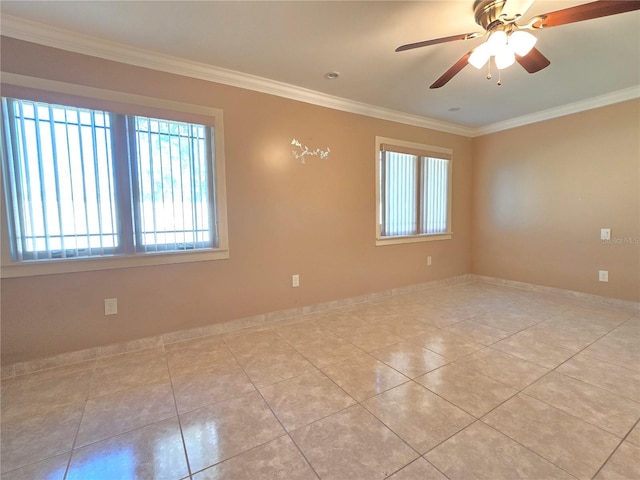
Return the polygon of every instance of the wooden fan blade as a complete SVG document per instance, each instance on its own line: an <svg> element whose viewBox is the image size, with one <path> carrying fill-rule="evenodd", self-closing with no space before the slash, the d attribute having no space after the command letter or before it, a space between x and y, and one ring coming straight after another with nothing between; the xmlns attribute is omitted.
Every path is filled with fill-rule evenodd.
<svg viewBox="0 0 640 480"><path fill-rule="evenodd" d="M601 0L556 11L541 15L542 19L533 23L533 28L547 28L603 17L623 13L640 9L640 0Z"/></svg>
<svg viewBox="0 0 640 480"><path fill-rule="evenodd" d="M476 38L483 35L482 33L474 32L476 33L462 34L430 40L424 41L403 45L397 48L394 52L399 52L412 49L443 43L454 41L471 39Z"/></svg>
<svg viewBox="0 0 640 480"><path fill-rule="evenodd" d="M545 68L551 64L550 60L545 57L537 48L533 48L528 54L522 57L516 55L516 59L518 63L524 67L527 72L531 73L535 73Z"/></svg>
<svg viewBox="0 0 640 480"><path fill-rule="evenodd" d="M468 64L468 60L471 54L471 51L466 54L460 59L439 78L430 86L430 89L434 89L439 88L443 86L447 83L457 74Z"/></svg>

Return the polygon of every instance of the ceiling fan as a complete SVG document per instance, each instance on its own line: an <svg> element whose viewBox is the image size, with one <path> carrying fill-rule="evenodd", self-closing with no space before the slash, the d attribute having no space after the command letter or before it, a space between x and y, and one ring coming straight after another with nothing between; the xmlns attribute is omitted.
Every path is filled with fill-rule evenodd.
<svg viewBox="0 0 640 480"><path fill-rule="evenodd" d="M431 89L439 88L445 85L469 63L480 69L488 62L490 68L492 56L498 70L508 67L516 61L529 73L535 73L550 65L550 61L534 46L537 38L525 30L538 30L632 11L640 9L640 0L600 0L536 16L523 25L518 23L535 0L474 0L473 7L476 23L483 28L485 32L476 32L445 37L403 45L397 48L397 52L453 41L473 39L488 36L488 40L484 43L468 52L431 85ZM491 78L490 72L487 78Z"/></svg>

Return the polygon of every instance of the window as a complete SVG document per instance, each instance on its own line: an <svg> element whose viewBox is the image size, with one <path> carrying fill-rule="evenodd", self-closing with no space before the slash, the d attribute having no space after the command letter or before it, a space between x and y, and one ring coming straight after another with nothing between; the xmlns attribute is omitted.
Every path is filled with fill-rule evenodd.
<svg viewBox="0 0 640 480"><path fill-rule="evenodd" d="M51 272L112 268L144 264L169 263L206 259L227 258L223 172L217 140L215 116L206 123L183 121L180 113L150 109L155 113L167 113L166 117L117 113L98 109L3 97L3 147L2 166L6 222L5 229L10 249L3 249L3 277L7 268L29 264L59 264ZM31 269L40 273L50 273L46 268Z"/></svg>
<svg viewBox="0 0 640 480"><path fill-rule="evenodd" d="M450 222L452 151L448 149L378 137L376 139L378 156L377 167L377 244L379 245L451 238Z"/></svg>

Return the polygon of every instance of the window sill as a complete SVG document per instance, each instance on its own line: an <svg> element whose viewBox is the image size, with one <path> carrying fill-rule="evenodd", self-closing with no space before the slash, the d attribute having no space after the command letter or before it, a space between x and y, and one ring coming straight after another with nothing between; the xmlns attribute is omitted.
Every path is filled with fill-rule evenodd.
<svg viewBox="0 0 640 480"><path fill-rule="evenodd" d="M404 236L382 237L376 237L376 246L380 246L389 245L411 243L434 241L444 240L448 240L452 239L453 233L436 234L420 235Z"/></svg>
<svg viewBox="0 0 640 480"><path fill-rule="evenodd" d="M216 249L214 250L185 252L153 253L92 258L36 261L3 264L0 269L0 278L6 278L22 277L76 272L93 271L159 265L229 259L229 249Z"/></svg>

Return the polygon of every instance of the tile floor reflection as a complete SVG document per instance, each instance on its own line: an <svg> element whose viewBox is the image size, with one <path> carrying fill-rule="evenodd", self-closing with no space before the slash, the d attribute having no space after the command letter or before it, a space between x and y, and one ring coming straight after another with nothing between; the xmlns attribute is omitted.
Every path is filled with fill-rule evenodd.
<svg viewBox="0 0 640 480"><path fill-rule="evenodd" d="M183 341L6 379L2 383L2 402L0 462L1 480L186 480L330 479L455 480L640 479L640 314L579 299L477 281L404 294L276 322L264 327Z"/></svg>

